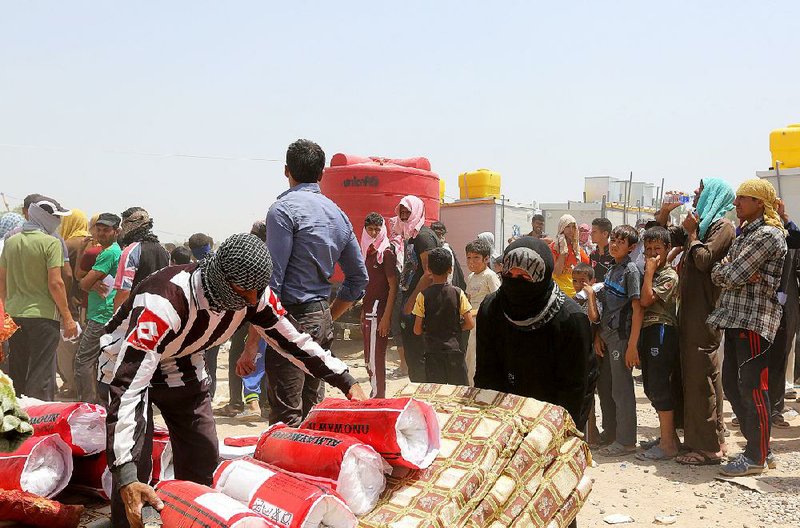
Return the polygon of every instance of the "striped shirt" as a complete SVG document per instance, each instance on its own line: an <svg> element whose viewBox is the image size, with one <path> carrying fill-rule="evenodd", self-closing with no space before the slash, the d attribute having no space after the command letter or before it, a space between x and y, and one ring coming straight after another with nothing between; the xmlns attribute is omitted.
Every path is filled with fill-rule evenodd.
<svg viewBox="0 0 800 528"><path fill-rule="evenodd" d="M207 378L203 351L226 342L242 324L249 322L270 345L306 373L321 379L347 393L355 382L344 363L322 348L306 333L299 331L273 292L268 287L256 306L234 311L215 312L211 310L202 286L201 273L196 263L165 268L142 281L106 326L107 335L103 338L98 368L98 380L111 385L112 400L107 421L110 447L109 467L118 468L137 459L145 432L147 392L149 386L178 387L201 382Z"/></svg>
<svg viewBox="0 0 800 528"><path fill-rule="evenodd" d="M714 265L711 275L713 283L723 289L716 308L706 321L710 326L721 328L739 328L754 331L768 341L773 342L781 321L782 309L777 296L777 291L780 285L784 261L787 250L786 238L779 229L765 224L762 217L744 226L740 236L735 239L728 253L728 263L719 262ZM749 281L756 273L760 279L756 282Z"/></svg>

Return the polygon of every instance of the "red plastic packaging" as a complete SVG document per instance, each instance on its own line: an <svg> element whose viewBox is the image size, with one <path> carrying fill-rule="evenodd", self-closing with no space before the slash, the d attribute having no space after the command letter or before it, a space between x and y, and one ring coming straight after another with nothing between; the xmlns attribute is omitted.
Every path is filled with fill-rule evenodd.
<svg viewBox="0 0 800 528"><path fill-rule="evenodd" d="M27 526L46 528L77 528L84 509L82 505L66 505L56 501L50 500L34 494L17 490L9 491L0 489L0 520L23 523Z"/></svg>
<svg viewBox="0 0 800 528"><path fill-rule="evenodd" d="M73 470L73 461L69 446L56 434L29 438L13 453L0 453L0 489L25 491L48 498L56 495L66 487L71 478Z"/></svg>
<svg viewBox="0 0 800 528"><path fill-rule="evenodd" d="M58 434L61 438L71 449L74 454L80 456L95 454L103 451L106 447L106 410L101 406L93 404L77 402L45 402L37 405L26 406L25 410L30 417L30 422L34 429L34 436L43 436L51 434Z"/></svg>
<svg viewBox="0 0 800 528"><path fill-rule="evenodd" d="M248 506L250 509L285 528L356 528L357 519L340 496L328 488L305 480L274 466L249 458L243 458L237 460L223 461L214 473L214 489L223 493Z"/></svg>
<svg viewBox="0 0 800 528"><path fill-rule="evenodd" d="M339 493L353 512L357 515L362 515L372 510L385 486L385 473L390 468L373 448L347 435L292 428L280 423L274 425L263 433L256 448L254 458L293 473L303 476L308 475L312 477L314 482L325 485Z"/></svg>
<svg viewBox="0 0 800 528"><path fill-rule="evenodd" d="M169 434L167 430L157 428L154 432L153 439L152 462L151 486L161 481L172 480L175 478L174 471L172 449Z"/></svg>
<svg viewBox="0 0 800 528"><path fill-rule="evenodd" d="M172 480L160 482L156 487L157 494L164 504L164 508L160 512L164 528L280 528L280 525L272 522L252 511L239 502L206 486L192 482Z"/></svg>
<svg viewBox="0 0 800 528"><path fill-rule="evenodd" d="M312 409L301 427L322 432L334 432L349 435L374 448L390 465L418 469L428 468L438 454L441 438L440 429L435 412L429 404L412 398L374 399L362 401L353 401L335 398L327 398Z"/></svg>
<svg viewBox="0 0 800 528"><path fill-rule="evenodd" d="M111 499L112 479L110 471L108 467L106 452L96 454L84 457L73 457L73 462L74 468L72 478L69 484L71 489L75 488L81 491L86 491L97 495L107 500Z"/></svg>

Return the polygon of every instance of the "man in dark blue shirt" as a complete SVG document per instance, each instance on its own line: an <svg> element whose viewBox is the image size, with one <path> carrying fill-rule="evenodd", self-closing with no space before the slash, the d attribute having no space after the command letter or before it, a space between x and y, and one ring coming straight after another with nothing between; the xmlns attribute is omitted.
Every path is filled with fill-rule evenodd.
<svg viewBox="0 0 800 528"><path fill-rule="evenodd" d="M328 348L333 340L333 322L363 296L368 280L367 271L350 221L338 206L328 198L321 194L319 186L325 164L325 154L317 143L301 139L291 144L287 151L285 172L290 189L282 194L270 208L266 218L267 245L272 256L273 272L270 285L288 311L322 347ZM271 424L280 421L292 426L298 426L310 409L324 397L324 382L306 374L286 358L268 348L265 356ZM346 276L334 301L328 305L331 288L330 280L337 262Z"/></svg>

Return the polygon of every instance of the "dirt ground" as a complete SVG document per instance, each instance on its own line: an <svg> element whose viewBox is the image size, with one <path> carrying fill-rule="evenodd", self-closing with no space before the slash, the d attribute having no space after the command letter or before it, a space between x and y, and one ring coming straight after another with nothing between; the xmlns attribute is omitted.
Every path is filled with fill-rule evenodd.
<svg viewBox="0 0 800 528"><path fill-rule="evenodd" d="M771 491L763 494L740 485L716 480L718 467L686 467L673 462L641 462L631 456L613 459L595 457L595 466L588 470L594 482L593 491L578 517L579 527L610 526L603 519L615 513L629 516L634 520L622 526L657 526L656 517L673 516L675 527L732 527L739 528L800 527L800 416L789 420L792 428L773 431L772 446L778 460L778 467L751 481L771 486ZM349 365L354 376L368 391L368 379L363 363L363 353L360 340L337 340L333 347L335 353ZM639 439L644 441L658 435L656 414L643 394L642 385L637 384ZM266 421L243 422L237 419L217 417L219 439L232 435L259 434L267 425ZM220 351L217 394L214 403L215 409L228 401L227 345ZM730 443L731 453L737 453L743 448L743 438L735 427L730 426L731 413L726 401L726 419L731 429ZM408 379L404 377L388 381L388 395L392 395L407 383ZM391 347L386 370L390 371L399 365L396 348ZM790 402L788 407L800 410L798 403ZM329 388L329 394L338 396L337 391Z"/></svg>

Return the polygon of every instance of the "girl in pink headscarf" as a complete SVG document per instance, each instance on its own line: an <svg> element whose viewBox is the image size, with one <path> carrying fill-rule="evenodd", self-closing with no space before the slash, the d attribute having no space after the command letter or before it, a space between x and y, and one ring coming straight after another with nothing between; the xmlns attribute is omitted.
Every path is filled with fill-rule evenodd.
<svg viewBox="0 0 800 528"><path fill-rule="evenodd" d="M573 216L566 214L559 219L558 234L555 241L550 246L553 254L554 264L553 279L565 294L570 297L574 297L576 293L572 283L572 269L580 262L589 264L589 258L585 251L580 248L577 222Z"/></svg>

